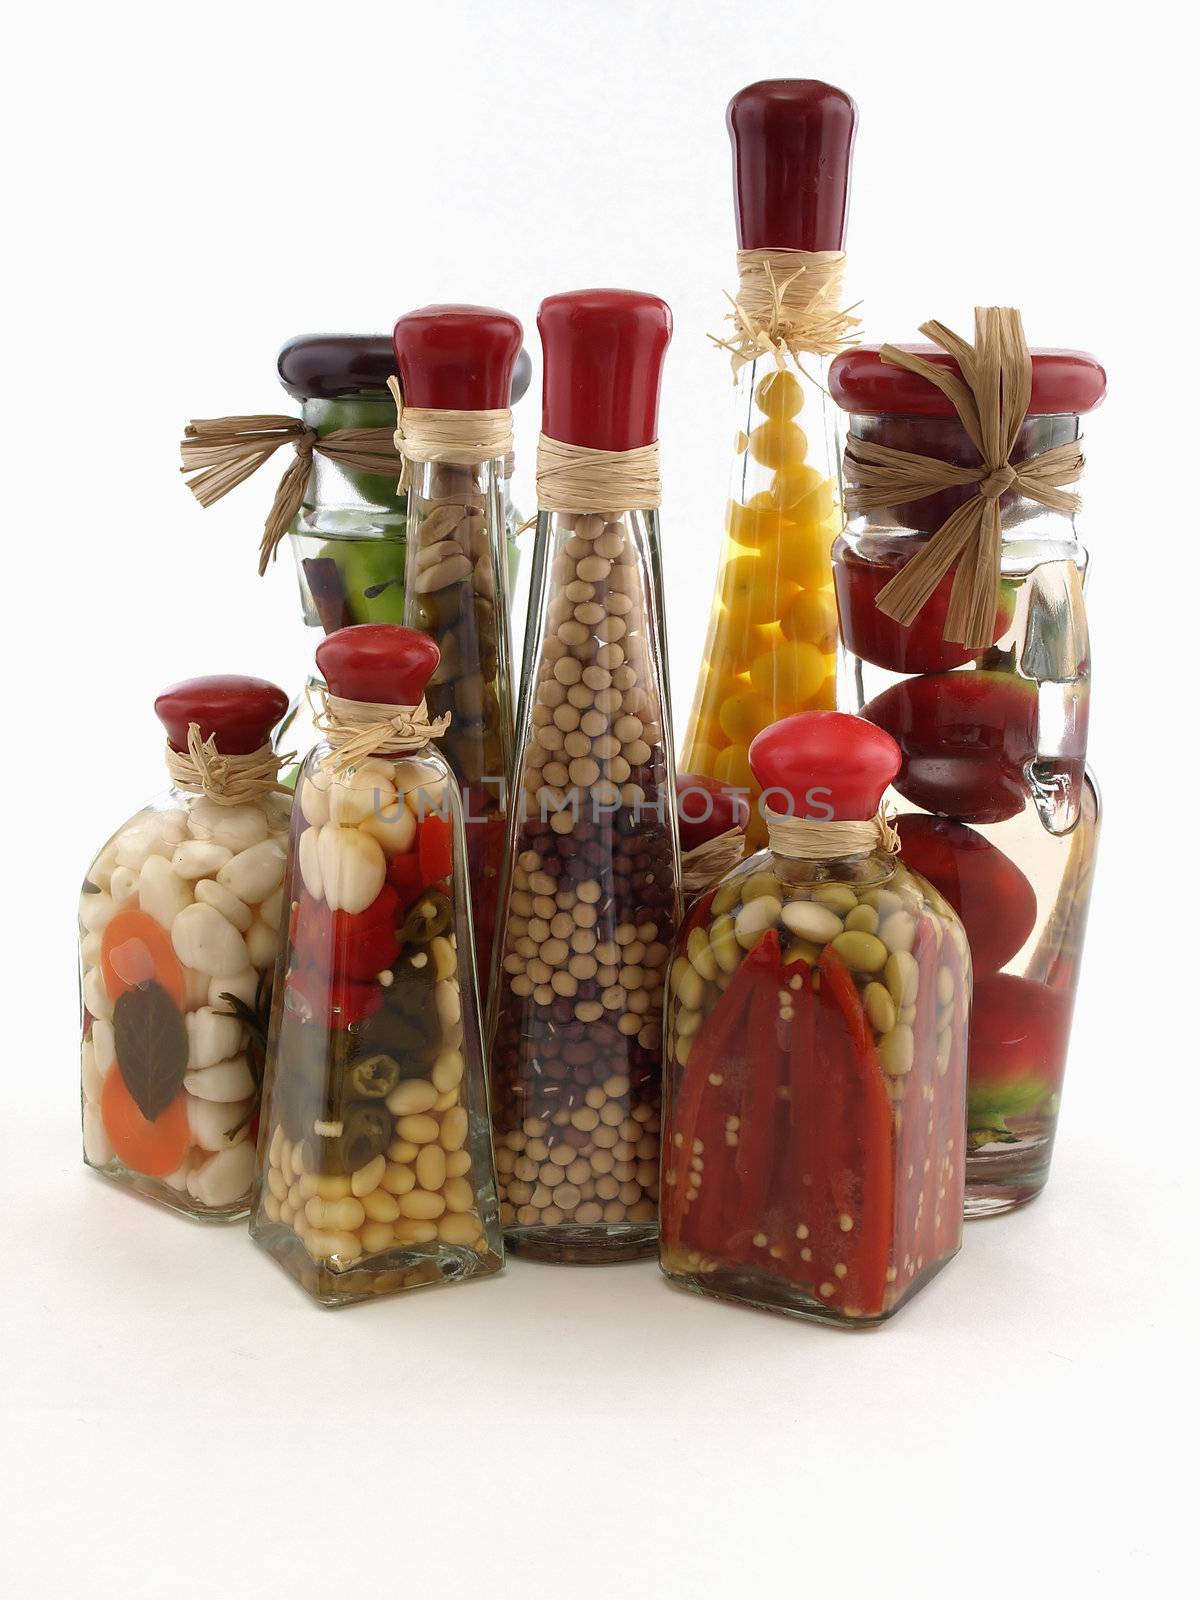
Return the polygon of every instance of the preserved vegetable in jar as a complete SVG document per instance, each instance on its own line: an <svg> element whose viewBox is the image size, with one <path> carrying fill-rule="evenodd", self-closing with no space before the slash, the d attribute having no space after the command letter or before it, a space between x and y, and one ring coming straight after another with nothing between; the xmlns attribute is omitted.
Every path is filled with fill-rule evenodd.
<svg viewBox="0 0 1200 1600"><path fill-rule="evenodd" d="M522 333L520 322L505 313L481 306L429 306L401 317L395 325L394 348L404 399L398 436L409 474L405 622L435 639L441 655L426 692L430 714L451 716L440 746L460 784L467 837L478 974L485 985L491 973L493 934L506 834L505 805L512 767L513 726L503 485L512 460L512 419L508 404Z"/></svg>
<svg viewBox="0 0 1200 1600"><path fill-rule="evenodd" d="M197 1219L228 1220L246 1215L254 1173L254 1149L271 987L283 914L283 882L291 796L278 790L279 759L270 749L271 732L288 708L284 691L256 677L210 676L181 682L159 695L154 707L166 730L170 791L135 815L103 847L87 873L79 909L83 1017L82 1104L84 1158L89 1167L173 1209Z"/></svg>
<svg viewBox="0 0 1200 1600"><path fill-rule="evenodd" d="M978 312L974 347L934 322L923 329L937 345L862 348L839 357L831 369L831 392L844 413L847 528L835 547L835 572L843 643L841 701L887 730L901 746L902 764L895 780L904 858L939 889L962 917L973 953L975 997L970 1046L967 1214L1003 1211L1038 1194L1048 1177L1089 903L1099 824L1099 796L1085 766L1091 649L1083 597L1086 557L1074 529L1078 498L1068 488L1081 472L1080 417L1102 401L1106 376L1095 358L1075 351L1027 349L1016 312L986 307Z"/></svg>
<svg viewBox="0 0 1200 1600"><path fill-rule="evenodd" d="M423 691L439 657L432 640L398 625L378 624L344 628L318 647L317 664L329 686L320 723L326 734L301 767L285 890L289 916L270 1028L264 1120L259 1143L259 1185L250 1229L254 1238L321 1303L337 1305L402 1289L495 1272L502 1266L461 808L457 784L430 738L444 727L428 721Z"/></svg>
<svg viewBox="0 0 1200 1600"><path fill-rule="evenodd" d="M300 405L301 416L235 416L190 422L181 449L190 488L205 507L222 497L284 447L295 451L278 487L260 545L259 573L264 573L286 535L295 559L305 626L329 633L349 625L405 622L407 493L399 487L403 463L394 443L397 410L387 384L396 375L392 339L386 334L303 334L288 341L279 352L276 369L282 386ZM310 705L321 686L312 672L309 644L297 674L306 680L276 738L304 752L317 738ZM506 461L500 475L510 582L515 575L518 557L513 516L507 494L512 461ZM531 367L523 351L513 370L511 398L516 401L528 386Z"/></svg>
<svg viewBox="0 0 1200 1600"><path fill-rule="evenodd" d="M971 981L966 936L943 896L895 856L896 839L878 806L901 755L890 737L867 722L835 712L813 712L782 720L756 737L749 754L763 797L769 846L744 861L691 909L678 935L668 986L661 1261L666 1276L695 1291L800 1316L861 1325L886 1319L958 1251L962 1229L966 1047Z"/></svg>
<svg viewBox="0 0 1200 1600"><path fill-rule="evenodd" d="M538 473L539 514L510 830L509 874L496 938L500 961L491 1010L491 1069L503 1222L512 1249L556 1261L608 1261L654 1252L657 1217L663 983L669 946L680 916L680 880L658 544L657 402L671 319L665 303L648 294L595 290L550 297L539 310L546 381Z"/></svg>
<svg viewBox="0 0 1200 1600"><path fill-rule="evenodd" d="M842 347L856 321L839 307L851 155L857 115L853 101L841 90L814 80L773 80L750 85L731 100L726 118L733 147L740 283L728 341L737 382L735 463L717 586L700 675L680 756L683 769L755 797L757 791L746 753L760 729L791 713L834 706L837 623L829 550L840 527L833 438L824 385L826 359ZM753 849L766 842L760 809L752 804L748 836Z"/></svg>

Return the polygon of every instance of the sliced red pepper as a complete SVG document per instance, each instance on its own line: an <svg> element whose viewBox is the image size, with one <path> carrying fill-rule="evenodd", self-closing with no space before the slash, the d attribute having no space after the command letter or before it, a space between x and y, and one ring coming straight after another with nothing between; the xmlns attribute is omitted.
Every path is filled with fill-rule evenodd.
<svg viewBox="0 0 1200 1600"><path fill-rule="evenodd" d="M703 1114L706 1129L714 1122L710 1110L714 1087L709 1081L711 1074L723 1079L739 1041L743 1037L757 973L747 955L693 1038L686 1066L675 1066L676 1081L664 1144L664 1179L660 1226L664 1245L675 1246L685 1242L682 1237L686 1194L690 1184L691 1161ZM703 1159L717 1155L711 1137L704 1149ZM723 1147L723 1121L718 1132Z"/></svg>
<svg viewBox="0 0 1200 1600"><path fill-rule="evenodd" d="M786 1085L790 1022L781 1017L784 988L784 972L778 932L771 928L754 951L757 979L751 995L746 1041L750 1048L749 1060L743 1055L738 1135L734 1165L736 1180L736 1201L729 1244L736 1252L752 1256L744 1247L756 1235L763 1234L772 1177L776 1169L776 1134L781 1120L780 1089Z"/></svg>
<svg viewBox="0 0 1200 1600"><path fill-rule="evenodd" d="M288 992L299 996L315 1025L334 1030L343 1029L362 1021L383 1006L384 990L377 982L358 982L320 972L311 967L298 967L289 972L286 982Z"/></svg>
<svg viewBox="0 0 1200 1600"><path fill-rule="evenodd" d="M388 861L387 880L399 896L401 908L407 910L425 887L420 861L416 851L393 855Z"/></svg>
<svg viewBox="0 0 1200 1600"><path fill-rule="evenodd" d="M901 1173L907 1189L902 1217L898 1218L896 1245L898 1294L919 1278L929 1264L934 1252L934 1222L938 1184L936 1168L938 1092L935 1067L938 949L932 918L923 916L918 927L912 952L919 971L915 1018L912 1025L915 1046L913 1068L906 1077L904 1098L901 1103L901 1142L905 1157Z"/></svg>
<svg viewBox="0 0 1200 1600"><path fill-rule="evenodd" d="M417 850L423 889L439 883L450 875L453 866L452 845L452 832L450 822L431 812L419 825Z"/></svg>
<svg viewBox="0 0 1200 1600"><path fill-rule="evenodd" d="M894 1199L893 1118L874 1038L859 992L848 969L829 945L819 959L821 983L817 1012L817 1048L813 1068L821 1074L821 1159L829 1163L825 1190L813 1197L818 1210L813 1261L820 1299L867 1317L883 1311L892 1247L892 1223ZM838 1285L834 1294L820 1294L824 1283Z"/></svg>

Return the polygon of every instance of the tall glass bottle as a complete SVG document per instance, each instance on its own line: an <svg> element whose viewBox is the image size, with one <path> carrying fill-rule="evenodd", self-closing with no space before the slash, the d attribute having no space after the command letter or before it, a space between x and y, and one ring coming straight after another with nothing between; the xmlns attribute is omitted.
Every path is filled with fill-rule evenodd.
<svg viewBox="0 0 1200 1600"><path fill-rule="evenodd" d="M316 453L302 503L290 530L305 624L329 634L346 625L405 622L407 495L398 488L400 461L395 475L381 475L343 466ZM319 437L343 428L395 429L397 413L386 383L395 371L392 341L387 335L302 335L285 343L278 356L278 375L285 390L301 403L302 418ZM312 718L307 687L319 683L311 671L311 651L306 651L306 691L300 694L278 736L292 748L308 750L318 737ZM517 551L507 491L510 462L500 472L501 516L511 576L516 571ZM530 364L523 352L514 367L510 392L513 401L524 393L529 381Z"/></svg>
<svg viewBox="0 0 1200 1600"><path fill-rule="evenodd" d="M992 645L974 651L942 637L955 569L947 573L908 628L878 610L875 597L975 489L973 485L854 515L835 548L835 572L844 652L840 698L894 735L905 758L894 785L904 812L898 823L905 860L934 884L961 915L971 945L975 982L971 1023L966 1207L968 1215L1006 1210L1039 1193L1048 1176L1091 889L1099 816L1098 794L1085 768L1091 652L1082 590L1087 564L1071 515L1046 509L1010 490L1001 497L1001 580ZM849 446L862 439L968 468L981 459L946 396L923 378L882 360L877 346L840 355L829 375ZM1031 404L1010 459L1015 463L1079 437L1080 415L1100 404L1106 376L1093 356L1067 351L1033 351ZM929 346L920 353L937 366L954 368L950 356Z"/></svg>
<svg viewBox="0 0 1200 1600"><path fill-rule="evenodd" d="M512 462L508 447L497 458L463 463L463 449L447 446L442 459L409 463L405 622L436 640L441 656L426 691L430 714L452 718L440 745L460 785L466 829L478 971L486 984L492 965L492 943L506 833L505 804L512 768L513 718L509 640L508 564L504 559L506 462ZM502 411L508 406L522 335L521 323L505 313L481 306L430 306L401 317L394 327L394 353L406 406L446 413Z"/></svg>
<svg viewBox="0 0 1200 1600"><path fill-rule="evenodd" d="M445 758L420 735L393 739L386 714L417 711L438 654L431 640L404 627L377 625L344 629L318 647L318 666L339 702L355 702L356 724L374 725L379 741L347 767L328 766L332 745L322 738L300 769L285 883L288 916L271 1017L252 1235L320 1303L338 1305L403 1289L496 1272L502 1262L461 807Z"/></svg>
<svg viewBox="0 0 1200 1600"><path fill-rule="evenodd" d="M743 362L737 373L735 461L716 591L701 670L680 757L681 768L750 795L749 848L765 844L765 830L747 754L749 743L764 726L799 710L831 708L835 701L837 620L829 552L840 526L832 420L824 388L826 362L820 355L788 353L773 332L774 352ZM733 148L735 205L739 251L808 252L772 267L777 288L825 265L811 254L843 250L856 108L845 92L812 79L757 82L733 96L726 119Z"/></svg>
<svg viewBox="0 0 1200 1600"><path fill-rule="evenodd" d="M492 994L491 1069L503 1222L512 1249L551 1261L601 1262L653 1253L657 1228L663 989L670 943L681 911L657 511L623 503L602 511L539 513L510 830L509 870L497 935L499 966ZM661 368L671 328L669 308L654 296L622 291L587 291L544 300L538 318L544 353L543 439L610 453L643 450L655 441Z"/></svg>

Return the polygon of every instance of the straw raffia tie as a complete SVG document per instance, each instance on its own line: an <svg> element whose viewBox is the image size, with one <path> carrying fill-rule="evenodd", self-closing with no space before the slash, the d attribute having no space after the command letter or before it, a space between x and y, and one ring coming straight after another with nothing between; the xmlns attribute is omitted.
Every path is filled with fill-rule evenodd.
<svg viewBox="0 0 1200 1600"><path fill-rule="evenodd" d="M745 853L746 841L742 828L731 828L695 846L681 855L682 890L686 899L690 899L704 892L741 862Z"/></svg>
<svg viewBox="0 0 1200 1600"><path fill-rule="evenodd" d="M295 759L294 751L280 756L268 744L246 755L223 755L217 749L214 736L202 740L198 722L191 722L188 727L187 750L181 753L168 744L166 752L167 767L174 787L190 792L200 792L219 805L234 806L257 800L268 794L279 793L291 796L291 790L278 782L280 768Z"/></svg>
<svg viewBox="0 0 1200 1600"><path fill-rule="evenodd" d="M606 451L567 443L542 434L538 442L536 468L536 493L538 508L544 512L594 514L616 517L628 511L657 509L662 501L658 442L622 451Z"/></svg>
<svg viewBox="0 0 1200 1600"><path fill-rule="evenodd" d="M412 481L411 464L435 462L457 465L478 466L493 460L501 461L501 476L505 475L504 463L511 460L513 445L512 411L508 408L466 410L414 407L405 405L398 380L392 375L387 382L396 406L397 424L393 437L396 452L403 459L398 491L406 490Z"/></svg>
<svg viewBox="0 0 1200 1600"><path fill-rule="evenodd" d="M372 755L411 753L444 734L452 721L449 712L431 720L424 697L417 706L367 702L338 697L322 686L314 685L309 692L315 724L332 748L319 762L320 768L339 774L355 767Z"/></svg>
<svg viewBox="0 0 1200 1600"><path fill-rule="evenodd" d="M765 812L769 847L773 853L789 859L813 861L824 859L835 859L879 851L893 855L899 852L900 840L888 814L882 808L875 817L860 821L816 820Z"/></svg>
<svg viewBox="0 0 1200 1600"><path fill-rule="evenodd" d="M975 310L975 342L972 346L936 320L923 324L920 331L955 359L959 374L936 366L919 356L885 344L880 358L929 380L949 399L983 462L976 468L962 468L938 459L851 437L844 450L845 505L848 512L902 504L950 489L976 486L977 494L950 514L938 530L880 591L875 603L882 612L909 627L949 568L956 568L942 637L976 650L993 644L1001 571L1001 496L1012 491L1053 511L1075 514L1081 498L1062 487L1079 479L1085 463L1080 441L1070 441L1015 463L1009 460L1030 407L1033 365L1017 309L986 306Z"/></svg>
<svg viewBox="0 0 1200 1600"><path fill-rule="evenodd" d="M729 351L735 378L742 367L764 356L772 356L781 370L790 356L803 370L803 356L832 357L853 342L852 334L859 325L854 306L844 308L839 305L846 257L843 252L756 249L738 251L739 288L736 296L728 296L733 332L727 337L708 336L717 347Z"/></svg>
<svg viewBox="0 0 1200 1600"><path fill-rule="evenodd" d="M181 442L182 474L194 474L186 482L202 506L206 508L227 494L267 462L280 447L291 444L295 452L278 485L260 543L258 571L263 576L301 506L315 453L346 468L387 476L397 473L401 465L390 428L349 428L333 430L321 437L301 420L287 415L254 415L191 420Z"/></svg>

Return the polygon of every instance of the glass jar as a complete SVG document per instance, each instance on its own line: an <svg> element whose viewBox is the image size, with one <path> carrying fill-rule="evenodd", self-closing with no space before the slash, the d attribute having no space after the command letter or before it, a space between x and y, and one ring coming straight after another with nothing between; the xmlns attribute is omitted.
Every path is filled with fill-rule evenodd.
<svg viewBox="0 0 1200 1600"><path fill-rule="evenodd" d="M503 1220L511 1249L550 1261L602 1262L653 1253L657 1227L663 983L669 947L681 911L657 512L615 508L607 513L539 513L509 840L509 871L496 938L500 962L492 997L490 1053ZM622 291L589 291L547 298L538 314L544 352L543 436L604 452L631 452L654 443L662 362L670 334L670 310L654 296Z"/></svg>
<svg viewBox="0 0 1200 1600"><path fill-rule="evenodd" d="M513 753L508 571L504 558L506 461L511 462L510 449L498 458L463 464L452 459L410 462L405 619L437 642L441 658L427 689L430 714L452 718L440 745L460 786L467 834L477 972L486 986L492 970L492 945L507 827L505 814ZM394 332L395 357L406 405L452 417L459 412L502 412L508 405L523 331L517 319L488 307L430 306L400 318Z"/></svg>
<svg viewBox="0 0 1200 1600"><path fill-rule="evenodd" d="M137 813L104 845L87 872L79 909L82 1010L82 1107L84 1160L91 1168L189 1217L222 1221L243 1217L248 1210L267 1018L283 903L282 885L291 797L267 791L233 804L214 778L207 792L180 787L186 779L176 763L177 778L170 790ZM269 736L289 704L282 689L256 678L217 676L185 681L159 694L154 706L178 759L189 749L189 735L214 742L208 754L228 758L269 755Z"/></svg>
<svg viewBox="0 0 1200 1600"><path fill-rule="evenodd" d="M820 356L788 357L771 353L741 365L737 372L734 469L718 578L703 660L679 763L684 769L757 797L746 753L759 730L782 717L808 708L830 708L835 704L837 619L829 551L841 525L832 416L825 390L826 363ZM726 116L732 142L739 247L743 250L841 251L843 245L856 108L845 93L821 82L781 80L754 84L733 97ZM752 802L748 839L754 849L765 843L765 824Z"/></svg>
<svg viewBox="0 0 1200 1600"><path fill-rule="evenodd" d="M422 735L397 741L383 724L375 751L339 768L329 742L319 742L300 769L285 888L290 917L271 1017L259 1175L250 1233L319 1302L334 1306L403 1289L497 1272L502 1260L472 937L461 802L446 760ZM433 642L406 628L384 624L346 628L320 644L316 662L332 693L344 700L415 710L439 658Z"/></svg>
<svg viewBox="0 0 1200 1600"><path fill-rule="evenodd" d="M1089 903L1099 822L1098 793L1085 768L1091 658L1082 588L1087 560L1070 514L1048 510L1010 490L1001 499L1001 578L992 643L975 650L942 638L955 569L948 571L909 627L877 609L878 592L975 490L970 486L855 515L834 550L835 570L843 644L841 700L891 732L901 746L904 762L895 781L905 859L935 883L963 919L972 949L976 985L970 1044L968 1215L1006 1210L1040 1193L1048 1175ZM847 444L863 439L970 468L981 459L941 390L863 347L838 358L831 369L831 392L843 411ZM1078 437L1080 417L1104 398L1105 373L1092 356L1065 351L1034 351L1031 403L1011 456L1014 463ZM953 366L949 356L931 348L920 352L937 366Z"/></svg>
<svg viewBox="0 0 1200 1600"><path fill-rule="evenodd" d="M303 503L290 529L305 624L328 634L346 625L405 622L407 495L398 489L399 474L385 476L346 467L315 453ZM301 418L321 437L340 428L395 429L397 412L386 382L395 372L392 340L385 335L303 335L286 343L278 356L278 374L285 391L301 402ZM318 736L311 716L309 688L320 687L309 669L307 689L298 696L278 738L294 749L308 750ZM515 578L518 556L514 516L507 496L511 463L505 463L500 475L501 511L510 582ZM527 355L522 351L513 370L511 393L514 402L527 389L531 369Z"/></svg>
<svg viewBox="0 0 1200 1600"><path fill-rule="evenodd" d="M893 740L862 720L830 711L790 717L761 733L750 748L753 769L770 802L786 818L809 819L799 846L766 806L770 846L744 861L691 909L679 934L668 990L661 1264L668 1278L696 1292L801 1316L861 1326L885 1320L957 1252L962 1238L963 1121L970 966L962 925L941 895L886 848L886 832L872 820L900 757ZM852 838L838 824L859 823Z"/></svg>
<svg viewBox="0 0 1200 1600"><path fill-rule="evenodd" d="M681 872L685 909L689 908L696 897L711 888L742 859L745 853L745 836L751 810L744 795L699 775L679 772L676 786L676 809L681 855Z"/></svg>

